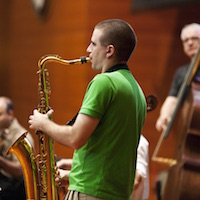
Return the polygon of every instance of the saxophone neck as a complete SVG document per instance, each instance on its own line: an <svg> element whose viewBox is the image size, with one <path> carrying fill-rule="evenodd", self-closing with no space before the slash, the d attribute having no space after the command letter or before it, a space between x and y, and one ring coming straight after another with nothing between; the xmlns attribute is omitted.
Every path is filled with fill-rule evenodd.
<svg viewBox="0 0 200 200"><path fill-rule="evenodd" d="M39 61L38 60L38 64L39 70L44 69L44 64L48 62L55 62L66 65L77 64L82 64L86 63L91 62L90 58L85 56L83 56L77 59L69 60L64 59L58 55L46 55L42 57L41 57Z"/></svg>

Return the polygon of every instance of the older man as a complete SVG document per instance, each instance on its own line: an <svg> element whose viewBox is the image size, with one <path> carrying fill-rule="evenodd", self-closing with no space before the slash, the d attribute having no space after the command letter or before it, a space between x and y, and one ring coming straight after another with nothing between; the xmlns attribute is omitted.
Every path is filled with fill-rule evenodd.
<svg viewBox="0 0 200 200"><path fill-rule="evenodd" d="M23 133L27 131L20 125L14 114L14 109L12 101L9 98L5 97L0 97L0 199L3 200L10 200L17 199L26 200L23 178L22 170L19 162L15 156L14 154L7 155L7 152L10 146L16 141L19 136L23 134ZM33 144L33 140L29 133L28 137L29 141Z"/></svg>

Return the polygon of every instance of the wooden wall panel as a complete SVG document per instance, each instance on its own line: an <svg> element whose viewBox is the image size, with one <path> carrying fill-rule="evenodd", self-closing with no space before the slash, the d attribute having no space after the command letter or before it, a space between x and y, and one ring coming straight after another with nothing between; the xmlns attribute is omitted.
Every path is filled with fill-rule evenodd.
<svg viewBox="0 0 200 200"><path fill-rule="evenodd" d="M87 46L90 42L91 33L95 24L102 20L110 18L120 18L129 22L134 28L138 38L138 45L129 62L129 66L142 88L146 95L153 94L157 96L159 103L155 111L148 113L143 133L150 143L150 158L160 135L155 129L155 123L159 114L159 110L168 92L174 72L178 66L186 62L187 60L182 51L182 47L179 38L180 30L184 24L189 23L194 21L199 22L199 6L176 7L157 10L150 10L142 12L133 12L131 8L131 2L127 0L93 1L89 0L83 1L67 1L63 0L57 1L52 0L48 16L45 20L41 20L33 11L30 1L2 1L0 5L0 95L5 95L12 98L15 105L16 115L21 123L31 132L37 144L37 138L33 131L29 130L27 120L33 109L37 108L38 96L37 86L38 82L37 67L37 63L40 57L47 54L57 54L66 59L72 59L86 54L86 50ZM50 105L55 110L54 115L54 120L58 123L63 124L75 115L80 107L85 90L88 83L96 73L91 70L90 64L79 66L66 66L53 63L47 65L50 75L50 82L52 93L50 97ZM151 187L151 192L150 199L155 199L155 189L156 173L161 168L150 161ZM55 148L57 156L72 156L73 151L68 148L56 144ZM168 144L174 145L174 136L172 133L168 140ZM171 151L164 151L169 155L174 153Z"/></svg>

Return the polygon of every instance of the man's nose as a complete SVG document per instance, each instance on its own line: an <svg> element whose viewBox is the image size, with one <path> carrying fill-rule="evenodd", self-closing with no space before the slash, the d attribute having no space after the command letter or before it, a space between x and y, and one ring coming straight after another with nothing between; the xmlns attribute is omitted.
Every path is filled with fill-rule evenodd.
<svg viewBox="0 0 200 200"><path fill-rule="evenodd" d="M91 43L87 48L87 52L90 53L91 51Z"/></svg>

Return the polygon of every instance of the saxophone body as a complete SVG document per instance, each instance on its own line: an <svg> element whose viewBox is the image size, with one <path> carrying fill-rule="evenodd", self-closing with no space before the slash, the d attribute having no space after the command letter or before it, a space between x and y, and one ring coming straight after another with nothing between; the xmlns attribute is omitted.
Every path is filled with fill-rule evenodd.
<svg viewBox="0 0 200 200"><path fill-rule="evenodd" d="M58 187L54 179L58 176L58 171L56 165L56 159L54 154L53 141L48 135L40 131L36 131L38 138L39 150L37 155L35 156L34 148L31 145L26 137L27 132L18 138L12 146L8 149L8 154L13 153L18 159L22 167L25 184L26 192L26 196L27 200L59 200L59 196ZM38 72L39 76L38 91L38 112L45 114L50 110L49 103L50 88L49 79L49 75L47 69L45 69L45 64L48 62L57 62L61 64L67 65L76 64L82 64L90 61L89 57L81 57L80 59L68 60L63 59L57 55L46 55L41 58L38 62Z"/></svg>

